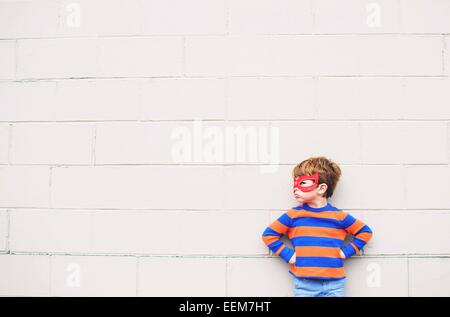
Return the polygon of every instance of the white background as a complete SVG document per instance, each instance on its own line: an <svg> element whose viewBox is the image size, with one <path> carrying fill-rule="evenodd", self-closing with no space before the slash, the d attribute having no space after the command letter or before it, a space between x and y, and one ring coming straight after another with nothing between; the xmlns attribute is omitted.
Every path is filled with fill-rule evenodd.
<svg viewBox="0 0 450 317"><path fill-rule="evenodd" d="M359 0L170 0L0 1L0 8L0 295L60 296L101 295L138 296L292 296L292 282L288 264L271 254L260 238L267 225L296 203L292 196L291 168L308 156L325 155L340 164L343 175L331 203L366 222L375 233L363 253L346 260L347 296L450 296L450 177L449 154L450 92L450 0L365 1ZM180 127L192 128L193 119L202 119L205 126L279 128L279 167L275 173L261 173L259 163L176 163L171 156L171 132Z"/></svg>

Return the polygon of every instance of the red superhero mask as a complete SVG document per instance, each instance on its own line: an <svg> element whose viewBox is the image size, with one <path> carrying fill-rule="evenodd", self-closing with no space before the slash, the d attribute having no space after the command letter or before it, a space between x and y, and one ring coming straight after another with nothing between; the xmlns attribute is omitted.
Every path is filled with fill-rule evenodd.
<svg viewBox="0 0 450 317"><path fill-rule="evenodd" d="M308 175L294 177L294 192L296 188L297 189L301 190L303 192L307 192L311 191L317 187L318 186L318 182L319 174L317 171L316 173L310 176ZM305 185L301 183L306 180L313 180L313 184L308 186L305 186Z"/></svg>

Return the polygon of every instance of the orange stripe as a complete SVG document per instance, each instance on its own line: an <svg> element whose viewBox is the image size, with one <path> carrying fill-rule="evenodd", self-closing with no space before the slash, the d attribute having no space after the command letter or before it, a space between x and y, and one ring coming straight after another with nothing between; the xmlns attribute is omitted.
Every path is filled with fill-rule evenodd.
<svg viewBox="0 0 450 317"><path fill-rule="evenodd" d="M276 251L276 253L274 254L279 255L280 254L282 250L287 246L283 245Z"/></svg>
<svg viewBox="0 0 450 317"><path fill-rule="evenodd" d="M342 239L342 240L346 238L347 232L346 231L341 229L324 227L308 226L296 226L292 231L291 237L307 236L324 237Z"/></svg>
<svg viewBox="0 0 450 317"><path fill-rule="evenodd" d="M305 256L319 256L324 257L341 258L340 254L339 252L340 248L325 247L315 246L297 246L299 247L295 247L296 253L296 255L300 257Z"/></svg>
<svg viewBox="0 0 450 317"><path fill-rule="evenodd" d="M301 277L314 276L325 277L338 278L343 277L345 276L345 272L344 267L338 268L315 267L298 267L294 265L291 265L290 270L294 275Z"/></svg>
<svg viewBox="0 0 450 317"><path fill-rule="evenodd" d="M347 231L354 235L355 234L365 225L362 221L358 220L356 220L353 224L346 228Z"/></svg>
<svg viewBox="0 0 450 317"><path fill-rule="evenodd" d="M372 237L372 233L368 232L363 232L359 234L358 233L357 238L362 240L367 243L371 238Z"/></svg>
<svg viewBox="0 0 450 317"><path fill-rule="evenodd" d="M339 211L330 211L314 212L303 210L292 210L291 214L291 218L305 217L322 218L327 218L339 220L343 220L344 215L343 212Z"/></svg>
<svg viewBox="0 0 450 317"><path fill-rule="evenodd" d="M275 220L269 227L270 228L281 234L285 234L289 228L290 227L288 227L280 222L279 220Z"/></svg>
<svg viewBox="0 0 450 317"><path fill-rule="evenodd" d="M279 239L280 238L276 236L266 235L268 236L263 236L262 239L263 241L267 246Z"/></svg>

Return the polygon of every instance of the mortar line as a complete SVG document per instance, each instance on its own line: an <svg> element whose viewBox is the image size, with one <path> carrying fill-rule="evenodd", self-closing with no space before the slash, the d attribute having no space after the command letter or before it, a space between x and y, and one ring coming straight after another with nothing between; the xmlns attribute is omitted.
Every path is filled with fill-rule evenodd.
<svg viewBox="0 0 450 317"><path fill-rule="evenodd" d="M50 209L53 209L52 198L52 190L53 190L52 186L53 168L55 167L51 166L50 165L48 173L49 177L48 184L49 188L48 199L48 205Z"/></svg>
<svg viewBox="0 0 450 317"><path fill-rule="evenodd" d="M351 119L353 118L345 119L316 119L312 118L296 119L252 119L201 119L202 122L212 122L225 123L229 122L231 123L235 122L248 123L255 123L253 122L262 123L302 123L319 122L317 123L331 122L344 123L349 122L358 123L363 122L371 123L375 122L380 123L389 123L401 121L404 122L427 122L434 123L439 122L446 123L448 119L400 119ZM0 123L8 123L16 125L21 124L52 124L56 125L64 123L71 124L105 123L181 123L192 123L199 120L198 118L196 119L168 119L164 120L158 119L153 120L149 119L139 120L140 119L130 120L60 120L56 121L46 120L16 120L14 121L0 120Z"/></svg>
<svg viewBox="0 0 450 317"><path fill-rule="evenodd" d="M114 212L123 211L149 213L171 212L176 213L194 213L217 212L222 212L226 213L235 212L254 212L256 213L264 211L271 211L280 212L280 210L288 210L293 207L280 207L279 209L245 208L233 208L225 209L209 208L205 209L191 208L139 208L125 207L121 208L107 207L58 207L50 208L47 206L38 207L20 206L4 206L1 208L7 208L13 210L41 210L57 212L66 210L69 211L77 211L84 212L107 211ZM397 208L393 209L381 208L366 208L340 208L344 210L351 211L364 212L362 211L397 213L406 212L411 213L418 212L416 213L431 212L441 212L445 213L450 212L450 208L420 208L416 209L412 208Z"/></svg>
<svg viewBox="0 0 450 317"><path fill-rule="evenodd" d="M97 129L97 123L94 123L92 126L92 132L91 130L92 135L91 152L91 166L95 166L96 164L96 147Z"/></svg>
<svg viewBox="0 0 450 317"><path fill-rule="evenodd" d="M18 39L15 39L14 44L14 50L15 48L14 57L14 80L17 80L18 78L18 50L19 46Z"/></svg>
<svg viewBox="0 0 450 317"><path fill-rule="evenodd" d="M155 79L182 79L186 78L191 79L219 79L223 78L223 75L211 74L213 75L198 75L186 76L182 75L165 75L143 76L82 76L60 77L44 77L38 78L30 77L26 77L14 79L0 79L0 83L26 83L43 82L66 81L90 81L94 80L99 81L117 80L128 81L133 81ZM279 74L255 75L251 74L243 75L231 75L226 78L239 78L262 79L275 79L284 78L289 79L322 78L354 78L358 79L373 78L387 78L391 79L402 78L449 78L450 74L444 74L440 73L432 74L413 75L405 74L355 74L350 75L340 74L322 74L310 73L308 74L299 74L289 75Z"/></svg>
<svg viewBox="0 0 450 317"><path fill-rule="evenodd" d="M443 33L442 38L442 53L441 51L442 57L441 55L442 63L442 74L445 74L446 72L446 62L445 64L446 56L446 49L447 51L445 36Z"/></svg>
<svg viewBox="0 0 450 317"><path fill-rule="evenodd" d="M187 36L183 36L182 39L182 76L180 77L185 78L187 77L186 70L186 46Z"/></svg>
<svg viewBox="0 0 450 317"><path fill-rule="evenodd" d="M9 254L18 256L22 255L39 256L61 256L74 257L78 256L83 257L125 257L156 258L175 258L198 259L266 259L277 258L280 256L274 254L270 256L261 254L257 255L239 254L229 254L225 255L221 254L214 255L210 254L161 254L139 253L97 253L75 252L46 252L24 251L13 251ZM406 254L368 254L362 255L358 254L351 257L354 258L362 259L373 258L396 258L400 259L409 258L433 258L450 259L450 253L442 254L425 253L421 254L414 254L416 253Z"/></svg>
<svg viewBox="0 0 450 317"><path fill-rule="evenodd" d="M10 210L8 209L6 209L7 222L6 237L5 250L6 254L10 254L10 240L11 234L10 223L11 225L10 216L11 218Z"/></svg>
<svg viewBox="0 0 450 317"><path fill-rule="evenodd" d="M410 258L408 257L406 258L407 266L407 296L410 297Z"/></svg>
<svg viewBox="0 0 450 317"><path fill-rule="evenodd" d="M163 164L159 163L151 164L136 163L136 164L125 163L121 164L113 163L107 164L103 163L94 165L98 169L105 168L150 168L163 167L180 169L197 168L237 168L241 167L256 168L260 168L266 166L270 166L270 164L259 164L255 163L243 164L232 164L226 163L222 164L214 163L194 163L172 164ZM340 166L351 167L366 167L371 168L380 167L378 168L386 167L399 168L406 167L410 168L421 167L439 167L448 168L449 164L447 163L429 163L399 164L388 164L390 163L382 164L377 163L359 164L340 164ZM61 168L91 168L94 167L90 164L39 164L41 163L33 164L27 163L23 164L19 163L20 164L0 164L0 167L38 167ZM280 168L288 168L298 163L293 162L291 163L280 163L276 165Z"/></svg>
<svg viewBox="0 0 450 317"><path fill-rule="evenodd" d="M174 38L186 36L202 38L217 37L222 37L225 35L230 35L243 38L280 37L332 37L349 37L360 36L375 37L379 36L394 37L398 36L411 37L438 37L444 35L450 35L450 32L368 32L350 32L346 33L326 32L316 32L314 30L311 32L284 33L269 33L257 32L249 34L239 33L234 34L228 33L206 33L202 34L198 33L180 33L172 34L168 33L152 34L126 34L114 35L110 34L106 35L90 35L86 34L82 35L55 35L29 37L25 36L11 37L1 37L0 41L23 40L52 40L56 41L61 40L92 40L115 39L128 38L139 40L158 38L165 37ZM316 19L314 15L312 19Z"/></svg>
<svg viewBox="0 0 450 317"><path fill-rule="evenodd" d="M9 123L8 126L8 145L7 152L8 150L7 157L7 166L10 166L11 164L11 155L12 149L13 127L13 123Z"/></svg>
<svg viewBox="0 0 450 317"><path fill-rule="evenodd" d="M135 271L136 269L135 275L136 283L136 287L135 291L136 297L139 297L139 270L140 264L139 266L140 257L138 256L135 257L136 261L135 266L136 266Z"/></svg>

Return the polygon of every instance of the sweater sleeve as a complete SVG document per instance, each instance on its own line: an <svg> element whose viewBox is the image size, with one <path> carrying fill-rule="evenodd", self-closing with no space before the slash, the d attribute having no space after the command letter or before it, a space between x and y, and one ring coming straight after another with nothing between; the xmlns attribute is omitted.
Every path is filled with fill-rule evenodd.
<svg viewBox="0 0 450 317"><path fill-rule="evenodd" d="M270 250L280 257L287 263L295 252L293 249L287 247L285 243L281 239L282 236L286 234L292 225L292 218L286 212L268 226L265 230L262 235L262 239L264 243L268 246Z"/></svg>
<svg viewBox="0 0 450 317"><path fill-rule="evenodd" d="M360 252L360 251L367 243L372 237L373 233L369 226L347 213L344 213L344 218L342 222L343 228L344 229L353 236L353 240L342 248L343 253L345 254L346 258L348 258L355 254Z"/></svg>

